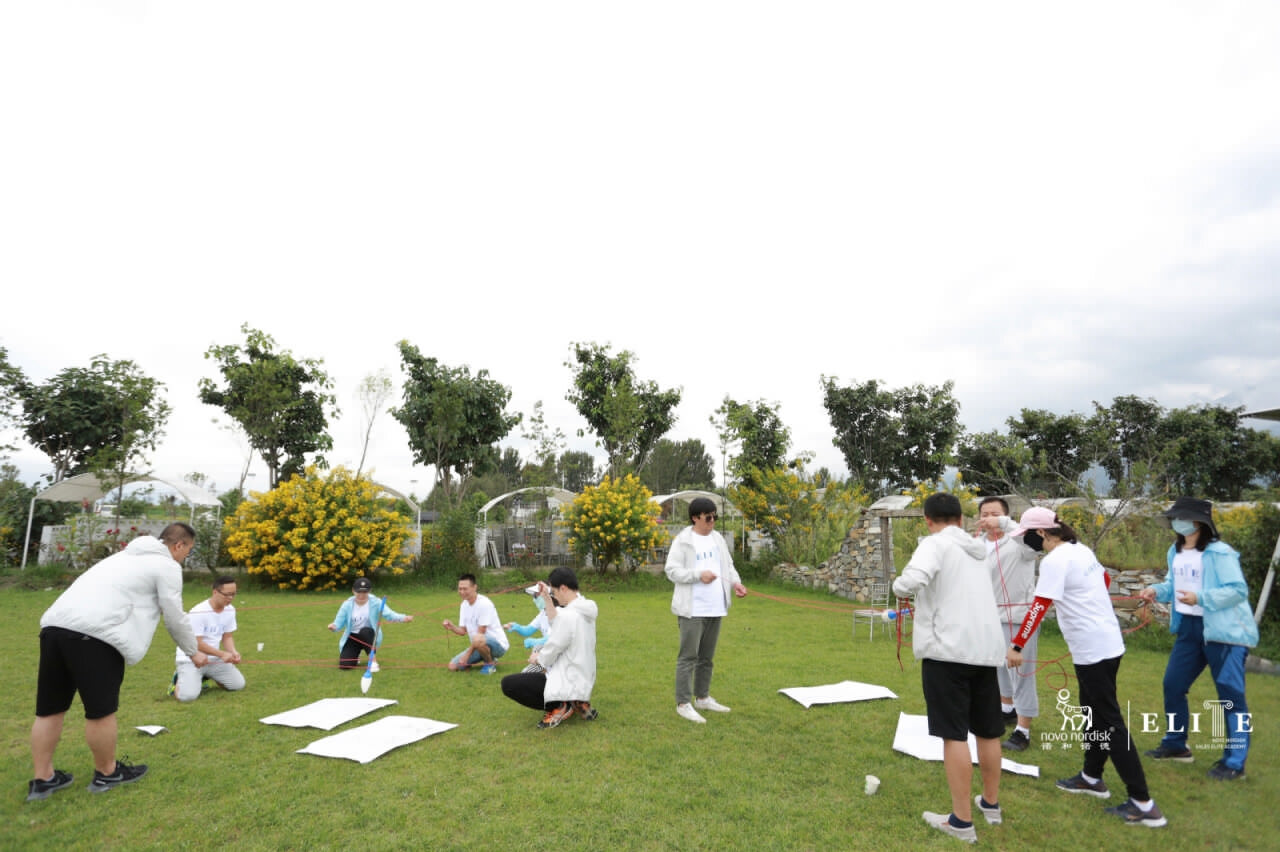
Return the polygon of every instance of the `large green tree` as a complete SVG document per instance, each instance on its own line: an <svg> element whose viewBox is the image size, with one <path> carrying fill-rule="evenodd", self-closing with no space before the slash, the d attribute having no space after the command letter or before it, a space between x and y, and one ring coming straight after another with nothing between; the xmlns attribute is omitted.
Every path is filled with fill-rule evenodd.
<svg viewBox="0 0 1280 852"><path fill-rule="evenodd" d="M875 379L841 388L836 378L823 376L824 403L836 435L832 443L840 449L850 471L850 480L860 484L869 495L882 496L921 482L939 480L952 459L952 449L959 432L959 405L952 393L953 381L933 388L920 384L894 389L883 387Z"/></svg>
<svg viewBox="0 0 1280 852"><path fill-rule="evenodd" d="M171 410L161 393L164 384L142 373L134 361L112 361L104 355L96 355L88 368L66 368L41 385L24 381L15 389L22 402L22 429L31 444L49 456L54 466L53 482L68 476L91 471L101 473L121 485L128 466L144 462L146 454L155 449Z"/></svg>
<svg viewBox="0 0 1280 852"><path fill-rule="evenodd" d="M470 476L497 464L499 457L494 446L522 420L519 414L508 415L504 410L511 396L511 390L490 377L487 370L480 370L473 376L467 366L452 368L424 355L410 342L402 340L398 345L406 378L403 390L403 404L391 411L392 416L406 428L415 463L434 466L438 490L446 505L453 508L464 493L462 486Z"/></svg>
<svg viewBox="0 0 1280 852"><path fill-rule="evenodd" d="M958 439L956 449L956 466L966 482L976 488L978 496L1000 495L1028 490L1034 476L1032 463L1033 453L1021 439L994 430L986 432L965 434Z"/></svg>
<svg viewBox="0 0 1280 852"><path fill-rule="evenodd" d="M17 419L16 414L21 398L19 392L27 381L21 369L11 363L6 348L0 345L0 434L4 434ZM12 451L17 447L7 444L0 444L0 453Z"/></svg>
<svg viewBox="0 0 1280 852"><path fill-rule="evenodd" d="M1169 411L1161 422L1159 431L1162 441L1169 449L1163 477L1173 494L1192 495L1214 500L1239 500L1245 490L1256 480L1273 481L1280 471L1280 442L1268 433L1240 426L1242 408L1230 409L1218 406L1198 405Z"/></svg>
<svg viewBox="0 0 1280 852"><path fill-rule="evenodd" d="M739 451L728 459L728 470L741 486L755 489L760 485L755 480L756 472L785 467L787 453L790 447L790 429L783 424L778 412L779 404L759 400L741 404L727 395L711 420L726 446L736 446Z"/></svg>
<svg viewBox="0 0 1280 852"><path fill-rule="evenodd" d="M714 461L701 440L689 439L677 442L664 438L657 442L639 475L642 483L655 494L665 494L683 490L709 490L714 488Z"/></svg>
<svg viewBox="0 0 1280 852"><path fill-rule="evenodd" d="M1053 494L1075 485L1090 466L1093 459L1090 443L1090 426L1086 417L1075 413L1061 415L1045 410L1024 408L1017 417L1007 418L1010 438L1021 440L1031 452L1031 468L1024 474L1029 478L1022 483L1023 487L1033 491Z"/></svg>
<svg viewBox="0 0 1280 852"><path fill-rule="evenodd" d="M676 419L674 411L681 398L681 389L661 390L655 382L638 380L632 367L636 356L625 350L613 355L610 346L593 343L572 343L571 360L565 363L573 371L573 385L566 397L584 418L608 457L611 476L617 478L627 471L641 469L657 441L671 429Z"/></svg>
<svg viewBox="0 0 1280 852"><path fill-rule="evenodd" d="M332 449L332 439L327 431L329 418L338 416L332 381L323 368L323 359L297 359L287 350L277 350L275 340L269 335L246 324L240 326L245 338L244 344L212 346L205 353L205 358L215 361L222 376L222 385L203 377L198 384L201 402L219 407L243 428L252 446L268 467L271 488L306 469L308 454L314 454L313 464L322 469L328 465L321 453Z"/></svg>
<svg viewBox="0 0 1280 852"><path fill-rule="evenodd" d="M589 453L584 451L565 451L557 458L555 466L556 476L556 484L569 491L576 493L582 492L587 486L596 484L601 477L595 468L596 459Z"/></svg>

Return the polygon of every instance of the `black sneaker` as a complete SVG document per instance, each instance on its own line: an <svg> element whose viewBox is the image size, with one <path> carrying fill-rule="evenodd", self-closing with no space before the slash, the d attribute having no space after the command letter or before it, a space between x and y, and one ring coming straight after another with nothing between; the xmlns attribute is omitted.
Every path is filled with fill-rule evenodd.
<svg viewBox="0 0 1280 852"><path fill-rule="evenodd" d="M1008 739L1002 743L1002 749L1010 751L1019 752L1026 750L1029 746L1030 742L1028 736L1020 731L1015 729Z"/></svg>
<svg viewBox="0 0 1280 852"><path fill-rule="evenodd" d="M74 780L74 776L61 770L55 769L51 778L47 779L34 779L29 782L29 792L25 801L33 801L47 798L55 792L71 785Z"/></svg>
<svg viewBox="0 0 1280 852"><path fill-rule="evenodd" d="M1194 755L1189 749L1185 748L1177 749L1161 745L1156 748L1143 753L1145 756L1158 761L1166 760L1174 762L1186 763L1190 763L1194 761Z"/></svg>
<svg viewBox="0 0 1280 852"><path fill-rule="evenodd" d="M1225 765L1224 761L1221 759L1215 762L1207 774L1210 779L1222 781L1231 781L1244 777L1245 774L1243 769L1233 769Z"/></svg>
<svg viewBox="0 0 1280 852"><path fill-rule="evenodd" d="M1010 711L1002 711L1002 716L1003 722L1006 727L1017 724L1018 715L1015 709Z"/></svg>
<svg viewBox="0 0 1280 852"><path fill-rule="evenodd" d="M1082 773L1077 773L1076 775L1065 779L1061 779L1056 782L1056 787L1070 793L1082 793L1105 799L1110 797L1110 793L1104 782L1100 779L1095 782L1089 782L1084 778Z"/></svg>
<svg viewBox="0 0 1280 852"><path fill-rule="evenodd" d="M1104 809L1106 813L1119 817L1124 820L1127 825L1140 825L1151 828L1157 828L1167 826L1167 820L1157 805L1153 801L1151 810L1144 812L1130 799L1120 805Z"/></svg>
<svg viewBox="0 0 1280 852"><path fill-rule="evenodd" d="M94 778L88 786L89 792L94 793L105 792L115 787L136 781L147 773L148 768L146 764L130 765L122 761L117 760L114 772L108 775L104 775L95 769Z"/></svg>

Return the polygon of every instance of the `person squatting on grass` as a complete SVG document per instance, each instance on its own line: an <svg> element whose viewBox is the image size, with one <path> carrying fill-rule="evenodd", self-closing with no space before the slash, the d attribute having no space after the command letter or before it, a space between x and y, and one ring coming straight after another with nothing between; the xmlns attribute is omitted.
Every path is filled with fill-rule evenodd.
<svg viewBox="0 0 1280 852"><path fill-rule="evenodd" d="M88 790L96 794L139 779L147 773L147 765L130 765L116 759L119 694L126 664L134 665L145 656L161 616L176 645L198 666L206 664L182 602L182 562L194 548L195 530L185 522L166 525L159 538L139 536L124 549L87 569L58 597L41 618L40 645L35 719L29 739L35 777L29 784L28 801L43 799L73 783L73 775L53 767L53 757L62 733L65 716L78 690L84 709L86 738L96 767Z"/></svg>
<svg viewBox="0 0 1280 852"><path fill-rule="evenodd" d="M944 768L951 799L950 815L924 811L924 822L946 834L974 844L977 840L971 805L976 804L989 824L1002 823L999 795L1002 723L996 670L1004 661L1004 640L986 562L986 545L962 530L962 504L953 494L939 493L927 497L922 510L930 535L922 540L893 586L895 596L915 599L913 653L921 662L922 684L927 710L929 733L943 740ZM967 739L970 732L975 735L983 792L971 802L972 764Z"/></svg>
<svg viewBox="0 0 1280 852"><path fill-rule="evenodd" d="M413 616L398 613L380 599L371 597L372 584L368 578L360 577L353 582L353 595L340 606L334 621L326 627L330 632L343 631L339 641L340 652L338 662L339 669L354 669L359 667L361 651L368 655L382 644L381 620L409 623L413 621ZM378 670L376 658L370 667L373 672Z"/></svg>
<svg viewBox="0 0 1280 852"><path fill-rule="evenodd" d="M505 696L527 707L545 712L538 728L556 727L576 713L586 720L595 720L599 713L589 704L596 676L596 628L598 605L580 594L576 573L565 566L553 569L546 583L538 583L538 595L544 602L550 629L545 641L530 657L531 668L542 667L543 671L528 671L504 677L500 685Z"/></svg>
<svg viewBox="0 0 1280 852"><path fill-rule="evenodd" d="M1152 759L1189 763L1195 759L1187 746L1188 714L1187 691L1208 665L1225 718L1227 739L1222 756L1207 773L1215 780L1233 781L1243 776L1250 743L1251 720L1245 697L1245 663L1249 649L1258 643L1258 629L1249 606L1248 589L1237 552L1221 540L1212 520L1211 502L1180 496L1164 515L1177 537L1167 554L1168 574L1164 581L1141 590L1138 595L1146 601L1173 602L1169 629L1177 636L1163 678L1164 711L1170 727L1156 749L1145 752Z"/></svg>
<svg viewBox="0 0 1280 852"><path fill-rule="evenodd" d="M209 679L231 692L245 688L245 678L236 666L242 659L236 648L233 635L237 628L233 601L237 593L237 584L234 577L223 575L213 581L211 597L193 606L188 615L197 640L198 650L209 658L206 666L198 666L179 647L176 652L175 671L168 693L182 702L193 702L201 696L204 679Z"/></svg>
<svg viewBox="0 0 1280 852"><path fill-rule="evenodd" d="M710 696L714 659L722 618L726 616L731 602L731 592L743 598L748 592L733 564L729 546L715 528L716 506L709 498L699 497L691 501L688 510L691 526L684 528L674 539L665 564L665 574L674 585L671 611L678 617L679 643L675 681L676 712L682 717L694 722L706 723L699 710L727 713L731 710Z"/></svg>
<svg viewBox="0 0 1280 852"><path fill-rule="evenodd" d="M1058 789L1109 799L1110 793L1102 778L1108 757L1125 784L1128 800L1105 811L1130 824L1158 828L1168 823L1149 793L1141 761L1126 727L1124 713L1117 700L1116 680L1125 645L1109 594L1109 578L1091 550L1080 543L1073 529L1058 519L1053 509L1034 507L1024 512L1012 537L1021 537L1028 546L1045 552L1032 606L1007 651L1009 666L1021 665L1027 640L1034 635L1049 606L1056 606L1059 626L1071 654L1079 692L1077 703L1084 718L1083 733L1084 766L1079 774L1056 782Z"/></svg>
<svg viewBox="0 0 1280 852"><path fill-rule="evenodd" d="M468 572L459 578L457 590L461 600L458 626L446 619L441 623L445 629L455 634L469 637L469 646L449 661L448 668L454 671L464 671L480 662L482 675L496 673L495 659L503 657L509 648L509 641L504 631L495 606L487 596L479 594L475 576Z"/></svg>
<svg viewBox="0 0 1280 852"><path fill-rule="evenodd" d="M1009 517L1009 506L1002 497L985 497L979 504L978 531L986 534L982 540L987 549L986 559L1004 635L1011 640L1028 611L1036 583L1036 563L1039 555L1023 542L1005 534L1017 526ZM1038 633L1031 636L1024 647L1025 662L1017 668L997 666L997 675L1004 722L1016 724L1014 731L1002 745L1003 750L1022 752L1030 745L1030 724L1039 714L1036 671L1038 664Z"/></svg>

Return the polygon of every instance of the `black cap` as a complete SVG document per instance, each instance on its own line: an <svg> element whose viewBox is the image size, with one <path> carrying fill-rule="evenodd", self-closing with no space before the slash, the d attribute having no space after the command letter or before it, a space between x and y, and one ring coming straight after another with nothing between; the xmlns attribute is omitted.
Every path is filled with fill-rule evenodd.
<svg viewBox="0 0 1280 852"><path fill-rule="evenodd" d="M361 577L356 579L353 585L353 592L369 592L372 588L372 582L367 578Z"/></svg>
<svg viewBox="0 0 1280 852"><path fill-rule="evenodd" d="M1219 537L1218 533L1212 521L1212 502L1183 496L1177 498L1172 506L1162 514L1168 520L1183 520L1200 522L1206 525L1210 532L1210 538L1215 539Z"/></svg>

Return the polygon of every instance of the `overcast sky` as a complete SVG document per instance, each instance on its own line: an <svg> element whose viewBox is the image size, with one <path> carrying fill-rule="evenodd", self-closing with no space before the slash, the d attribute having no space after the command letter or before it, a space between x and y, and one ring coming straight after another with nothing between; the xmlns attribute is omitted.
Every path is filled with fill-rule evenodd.
<svg viewBox="0 0 1280 852"><path fill-rule="evenodd" d="M635 352L638 377L684 390L672 439L699 438L720 461L710 417L723 398L777 402L794 444L840 475L846 470L821 400L820 376L901 385L953 381L967 430L993 430L1024 407L1083 412L1124 393L1153 398L1168 408L1208 402L1259 408L1280 407L1280 4L1272 2L983 3L733 2L127 2L47 0L0 4L0 346L37 381L104 352L164 381L174 413L152 468L163 476L202 471L222 490L235 484L241 451L195 395L209 345L238 343L246 321L300 357L323 358L343 407L329 461L355 466L361 447L357 382L382 368L400 380L397 340L407 339L448 365L484 369L512 390L510 410L529 414L537 400L578 449L594 449L566 395L570 342L596 341ZM370 459L380 482L425 494L432 472L413 465L402 428L384 415L374 435ZM29 482L52 468L44 455L30 449L14 457ZM517 431L507 443L530 453Z"/></svg>

